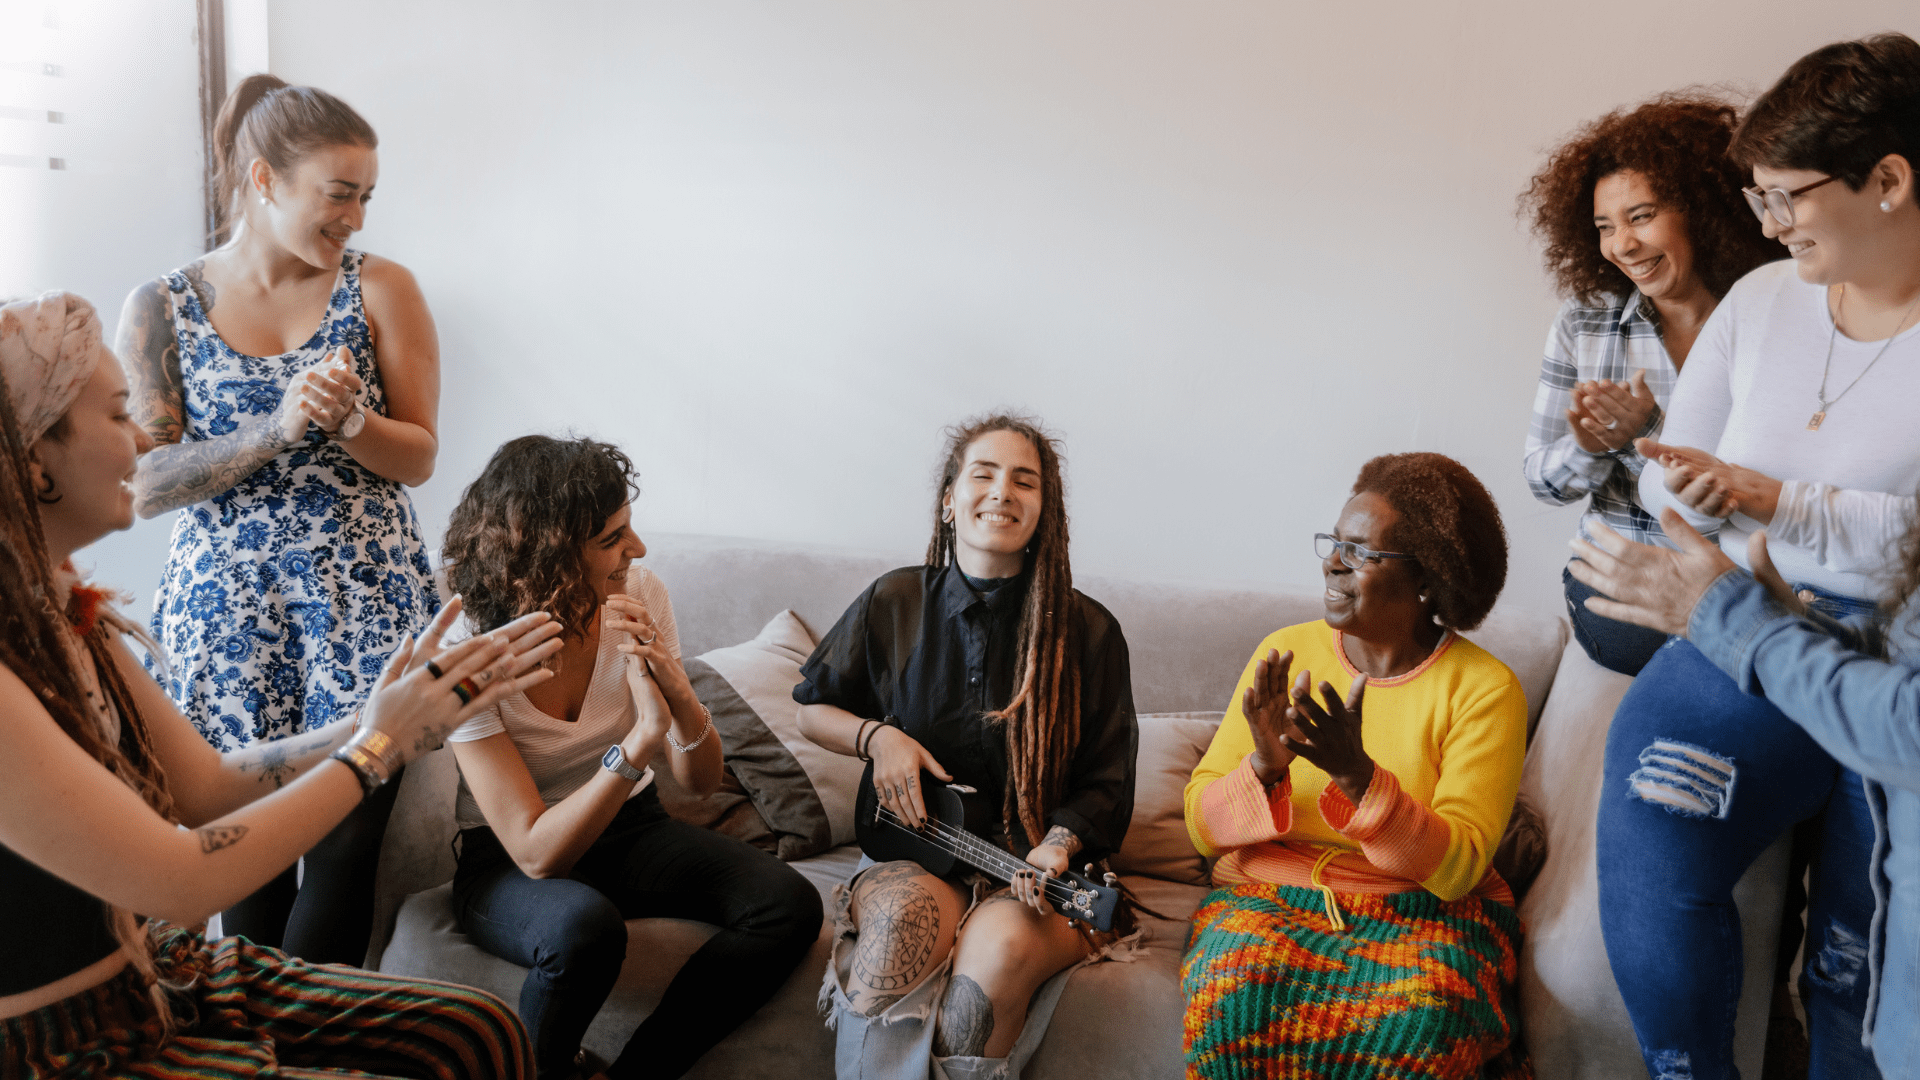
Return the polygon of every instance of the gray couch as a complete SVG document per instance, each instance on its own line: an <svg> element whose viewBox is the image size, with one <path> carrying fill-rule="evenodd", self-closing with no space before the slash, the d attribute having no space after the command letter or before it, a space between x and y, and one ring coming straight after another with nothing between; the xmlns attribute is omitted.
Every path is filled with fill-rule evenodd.
<svg viewBox="0 0 1920 1080"><path fill-rule="evenodd" d="M1522 976L1523 1025L1542 1078L1630 1077L1644 1072L1600 943L1594 894L1593 823L1600 792L1600 753L1614 706L1629 681L1588 662L1561 620L1499 611L1470 637L1510 665L1526 689L1534 735L1522 788L1546 818L1551 855L1522 912L1529 929ZM1177 975L1188 918L1207 890L1201 885L1129 873L1125 878L1147 905L1183 921L1148 920L1149 944L1141 960L1082 968L1072 976L1046 1038L1025 1074L1032 1080L1179 1077L1182 1004ZM1318 593L1084 577L1078 585L1113 611L1130 642L1136 707L1142 714L1220 710L1254 645L1272 629L1320 617ZM672 591L685 656L745 641L781 609L793 609L817 637L867 583L888 569L916 561L911 553L884 556L700 536L651 535L647 562ZM382 855L371 967L479 986L515 1003L524 969L478 950L457 930L450 909L455 769L444 749L409 767ZM773 1001L700 1062L692 1077L830 1077L833 1044L814 1007L827 955L827 931ZM661 919L633 921L622 981L588 1033L587 1047L611 1060L679 967L712 931L702 924ZM1785 857L1777 847L1742 882L1742 914L1747 933L1747 989L1740 1016L1741 1069L1757 1077ZM1179 814L1178 770L1192 762L1157 761L1160 784L1143 785L1130 847ZM826 894L851 874L859 852L847 846L793 864Z"/></svg>

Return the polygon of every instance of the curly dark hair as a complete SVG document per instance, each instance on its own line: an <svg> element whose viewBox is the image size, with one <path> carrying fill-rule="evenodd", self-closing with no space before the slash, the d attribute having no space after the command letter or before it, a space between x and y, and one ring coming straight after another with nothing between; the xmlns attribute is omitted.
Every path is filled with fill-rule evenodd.
<svg viewBox="0 0 1920 1080"><path fill-rule="evenodd" d="M600 603L598 592L589 580L581 554L583 546L602 530L609 518L638 494L636 471L630 459L614 445L584 438L564 439L532 434L509 441L494 454L452 513L442 550L451 589L462 597L466 616L480 633L491 630L531 611L545 611L561 622L567 635L584 635Z"/></svg>
<svg viewBox="0 0 1920 1080"><path fill-rule="evenodd" d="M1894 153L1920 169L1920 43L1901 33L1888 33L1824 46L1795 62L1777 83L1755 101L1736 131L1729 151L1742 165L1819 171L1839 178L1857 193L1876 164Z"/></svg>
<svg viewBox="0 0 1920 1080"><path fill-rule="evenodd" d="M1595 305L1603 294L1625 297L1634 288L1629 278L1601 254L1594 222L1594 191L1601 178L1630 169L1644 176L1662 205L1685 213L1696 273L1716 299L1723 296L1735 281L1760 264L1782 257L1781 246L1763 236L1739 189L1749 180L1728 152L1738 114L1735 106L1713 94L1695 90L1661 95L1630 110L1616 110L1587 125L1553 151L1520 198L1520 210L1545 245L1544 260L1561 294Z"/></svg>
<svg viewBox="0 0 1920 1080"><path fill-rule="evenodd" d="M1427 575L1435 619L1443 626L1458 631L1472 630L1484 620L1503 588L1508 564L1508 547L1500 512L1486 488L1464 465L1444 455L1428 451L1378 456L1363 465L1351 494L1377 493L1395 510L1398 518L1385 539L1393 549L1413 556Z"/></svg>

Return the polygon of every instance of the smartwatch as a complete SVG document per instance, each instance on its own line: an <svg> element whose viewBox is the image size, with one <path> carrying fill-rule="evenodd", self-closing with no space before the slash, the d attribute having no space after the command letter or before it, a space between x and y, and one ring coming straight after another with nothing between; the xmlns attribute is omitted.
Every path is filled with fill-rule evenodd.
<svg viewBox="0 0 1920 1080"><path fill-rule="evenodd" d="M608 748L601 760L602 767L630 781L637 782L644 778L644 772L634 768L628 762L620 745L616 743Z"/></svg>

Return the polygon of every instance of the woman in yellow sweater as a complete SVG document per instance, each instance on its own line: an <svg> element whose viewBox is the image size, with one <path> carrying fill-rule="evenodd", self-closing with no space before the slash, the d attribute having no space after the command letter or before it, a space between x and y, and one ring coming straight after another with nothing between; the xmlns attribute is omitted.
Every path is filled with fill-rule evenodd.
<svg viewBox="0 0 1920 1080"><path fill-rule="evenodd" d="M1278 630L1261 643L1241 678L1221 727L1185 791L1186 820L1195 845L1217 861L1213 890L1196 914L1181 980L1188 999L1184 1037L1189 1077L1530 1077L1531 1067L1516 1037L1515 983L1521 930L1511 891L1490 864L1515 802L1525 748L1526 700L1518 681L1500 661L1457 634L1480 624L1502 589L1508 560L1504 530L1491 495L1462 465L1440 454L1418 453L1377 457L1364 466L1333 533L1315 536L1326 582L1325 619Z"/></svg>

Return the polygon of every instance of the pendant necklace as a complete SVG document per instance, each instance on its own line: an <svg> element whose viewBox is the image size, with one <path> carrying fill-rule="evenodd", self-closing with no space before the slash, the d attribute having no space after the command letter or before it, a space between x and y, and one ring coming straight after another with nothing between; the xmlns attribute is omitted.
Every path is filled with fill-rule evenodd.
<svg viewBox="0 0 1920 1080"><path fill-rule="evenodd" d="M1858 376L1834 398L1828 400L1826 393L1833 352L1838 330L1838 317L1844 304L1845 288L1844 282L1840 287L1841 293L1835 309L1821 385L1817 395L1817 408L1806 427L1806 431L1819 431L1831 405L1835 404L1854 388L1886 352L1916 307L1920 305L1919 297L1906 310L1894 331Z"/></svg>

